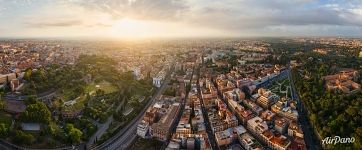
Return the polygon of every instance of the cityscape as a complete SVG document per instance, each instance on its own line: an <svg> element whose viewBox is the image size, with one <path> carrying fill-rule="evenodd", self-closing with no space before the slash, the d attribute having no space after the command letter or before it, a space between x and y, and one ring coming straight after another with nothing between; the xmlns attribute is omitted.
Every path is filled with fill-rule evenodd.
<svg viewBox="0 0 362 150"><path fill-rule="evenodd" d="M0 0L0 150L323 150L362 150L362 36L362 3L358 1L278 0L274 3L263 0L259 2L244 0L209 1L119 0L92 1L80 0L16 0L10 1Z"/></svg>

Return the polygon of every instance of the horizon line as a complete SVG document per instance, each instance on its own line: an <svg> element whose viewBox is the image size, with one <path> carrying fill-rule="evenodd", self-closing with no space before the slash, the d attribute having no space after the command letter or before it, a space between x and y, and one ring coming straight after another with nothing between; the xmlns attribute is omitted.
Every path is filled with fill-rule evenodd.
<svg viewBox="0 0 362 150"><path fill-rule="evenodd" d="M291 36L189 36L161 37L127 37L129 38L123 37L118 37L120 38L112 37L107 37L85 36L43 36L35 37L37 36L32 37L20 36L5 36L1 37L0 35L0 40L98 40L150 40L154 40L175 39L251 39L272 38L351 38L362 39L362 36L349 36L331 35L327 35L323 36L319 35L311 36L301 35L295 36L289 35Z"/></svg>

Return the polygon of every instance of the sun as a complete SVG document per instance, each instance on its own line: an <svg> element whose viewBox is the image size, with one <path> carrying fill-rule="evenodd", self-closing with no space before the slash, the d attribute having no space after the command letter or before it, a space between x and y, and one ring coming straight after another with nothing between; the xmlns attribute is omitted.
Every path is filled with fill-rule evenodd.
<svg viewBox="0 0 362 150"><path fill-rule="evenodd" d="M111 33L113 36L120 37L147 37L152 36L153 31L152 26L152 24L146 21L140 20L131 19L127 18L123 18L122 20L116 21L112 27L112 29Z"/></svg>
<svg viewBox="0 0 362 150"><path fill-rule="evenodd" d="M115 28L117 28L122 30L133 31L137 31L137 29L142 29L147 28L147 24L143 21L130 19L129 18L125 18L121 20L117 22L116 21Z"/></svg>
<svg viewBox="0 0 362 150"><path fill-rule="evenodd" d="M211 29L203 27L193 27L186 23L174 22L154 20L142 20L130 18L121 18L123 19L110 21L109 25L110 23L113 26L105 29L105 33L112 38L119 39L150 39L155 38L176 37L199 36L200 33L205 35L208 34L216 34L221 35L225 34L221 31Z"/></svg>

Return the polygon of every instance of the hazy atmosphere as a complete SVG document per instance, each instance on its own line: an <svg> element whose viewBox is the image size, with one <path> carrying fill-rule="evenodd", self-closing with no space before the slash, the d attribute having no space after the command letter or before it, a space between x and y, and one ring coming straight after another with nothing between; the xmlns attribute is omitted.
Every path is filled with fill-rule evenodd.
<svg viewBox="0 0 362 150"><path fill-rule="evenodd" d="M0 0L0 150L343 150L362 150L362 0Z"/></svg>
<svg viewBox="0 0 362 150"><path fill-rule="evenodd" d="M209 37L268 36L357 36L362 35L362 1L356 0L260 0L225 0L219 1L211 0L100 0L0 0L0 37L69 37L92 36L115 38L185 37Z"/></svg>

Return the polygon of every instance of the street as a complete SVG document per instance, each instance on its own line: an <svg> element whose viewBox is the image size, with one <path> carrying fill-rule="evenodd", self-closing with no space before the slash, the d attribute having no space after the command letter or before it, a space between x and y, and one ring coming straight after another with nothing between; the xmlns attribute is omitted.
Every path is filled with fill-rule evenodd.
<svg viewBox="0 0 362 150"><path fill-rule="evenodd" d="M157 98L159 98L167 86L170 80L171 74L173 71L172 69L167 75L162 85L158 90L148 102L144 108L141 113L138 114L136 118L135 118L125 127L121 130L117 134L98 146L90 148L90 149L95 150L120 150L127 148L134 140L137 136L136 131L137 133L137 125L141 122L144 115L147 109L154 103Z"/></svg>
<svg viewBox="0 0 362 150"><path fill-rule="evenodd" d="M202 113L205 121L205 125L207 130L206 130L208 135L211 146L213 150L219 150L219 147L217 146L215 137L213 132L211 128L211 125L209 123L208 113L207 112L204 105L204 101L201 96L201 89L199 83L200 74L200 70L198 68L197 76L198 74L197 82L197 86L198 96L201 101L202 101L201 103Z"/></svg>
<svg viewBox="0 0 362 150"><path fill-rule="evenodd" d="M314 132L311 127L311 125L307 118L308 117L308 113L307 115L306 112L298 93L297 93L291 73L291 69L289 67L288 70L288 77L291 82L292 96L292 98L298 102L298 111L299 117L299 122L302 127L302 130L304 134L304 140L308 149L311 150L316 150L320 149L320 145L317 138L314 136Z"/></svg>

